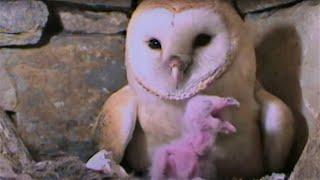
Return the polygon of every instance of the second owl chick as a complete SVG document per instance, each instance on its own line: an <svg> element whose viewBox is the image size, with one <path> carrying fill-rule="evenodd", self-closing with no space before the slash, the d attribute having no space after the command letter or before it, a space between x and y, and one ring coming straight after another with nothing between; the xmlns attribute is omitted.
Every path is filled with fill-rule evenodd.
<svg viewBox="0 0 320 180"><path fill-rule="evenodd" d="M201 178L210 179L214 178L215 174L210 151L212 149L215 140L218 133L230 134L236 132L236 128L231 123L220 118L221 116L221 111L226 108L232 106L239 106L239 102L232 98L222 98L214 96L196 96L190 100L186 108L186 111L182 123L186 127L181 138L174 141L167 145L165 145L157 150L153 159L153 162L151 170L151 176L153 180L176 179L192 179Z"/></svg>

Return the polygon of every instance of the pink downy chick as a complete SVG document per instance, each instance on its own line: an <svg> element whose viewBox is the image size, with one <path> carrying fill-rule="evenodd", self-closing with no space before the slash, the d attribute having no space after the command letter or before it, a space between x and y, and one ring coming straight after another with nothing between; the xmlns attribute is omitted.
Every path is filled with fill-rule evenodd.
<svg viewBox="0 0 320 180"><path fill-rule="evenodd" d="M219 113L226 108L232 106L239 106L239 102L232 98L222 98L214 96L196 96L189 101L186 108L185 114L182 120L185 130L182 135L182 137L168 144L161 147L157 150L153 159L153 162L151 170L151 178L154 180L160 180L171 179L184 180L200 178L210 178L214 177L214 167L209 156L209 151L213 148L215 139L217 134L220 133L228 134L236 132L236 128L229 122L219 118Z"/></svg>

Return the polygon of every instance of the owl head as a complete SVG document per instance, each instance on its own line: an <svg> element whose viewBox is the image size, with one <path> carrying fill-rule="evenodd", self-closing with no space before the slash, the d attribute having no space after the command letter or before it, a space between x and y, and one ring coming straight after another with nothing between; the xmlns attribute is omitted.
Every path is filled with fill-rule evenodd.
<svg viewBox="0 0 320 180"><path fill-rule="evenodd" d="M142 2L134 13L129 24L127 35L126 54L126 64L128 72L129 83L139 86L150 93L164 99L173 100L181 100L189 98L195 95L209 86L214 85L216 80L232 65L235 56L237 52L238 42L238 30L241 29L242 20L232 8L227 4L223 2L212 0L195 1L187 0L146 0Z"/></svg>

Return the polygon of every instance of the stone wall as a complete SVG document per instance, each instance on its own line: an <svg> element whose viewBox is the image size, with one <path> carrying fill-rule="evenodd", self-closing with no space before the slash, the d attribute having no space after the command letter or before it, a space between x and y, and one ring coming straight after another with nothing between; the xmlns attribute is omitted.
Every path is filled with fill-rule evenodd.
<svg viewBox="0 0 320 180"><path fill-rule="evenodd" d="M9 1L0 1L0 107L1 121L10 119L17 138L21 137L24 144L20 143L18 149L25 149L24 145L28 148L29 152L22 153L23 157L39 161L65 153L79 157L83 162L97 150L91 136L91 127L102 105L108 96L124 85L126 81L124 62L124 47L126 27L131 14L138 2L131 0L11 0ZM264 86L270 91L279 97L292 108L297 119L297 142L293 154L298 155L300 151L304 150L303 154L291 177L293 179L313 179L320 176L320 144L319 140L320 120L320 5L318 0L301 1L297 0L232 0L232 4L243 18L255 43L258 65L258 76ZM23 169L19 161L15 159L16 165L4 166L10 170L8 177L12 177L12 170ZM0 161L9 162L6 156L0 155ZM304 143L308 140L305 150ZM309 131L309 139L306 138Z"/></svg>

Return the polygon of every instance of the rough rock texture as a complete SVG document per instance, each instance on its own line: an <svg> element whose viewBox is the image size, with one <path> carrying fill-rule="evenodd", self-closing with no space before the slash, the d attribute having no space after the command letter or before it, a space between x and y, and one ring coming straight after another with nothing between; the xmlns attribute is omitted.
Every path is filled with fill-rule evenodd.
<svg viewBox="0 0 320 180"><path fill-rule="evenodd" d="M304 151L299 161L290 177L290 180L297 180L306 179L315 180L319 178L320 176L320 140L319 142L320 137L320 133L316 133L318 134L313 134L310 138ZM320 128L318 128L319 132ZM320 119L317 120L320 121Z"/></svg>
<svg viewBox="0 0 320 180"><path fill-rule="evenodd" d="M43 161L32 165L26 172L28 174L34 179L37 180L59 180L63 179L68 180L97 180L102 179L108 177L104 175L103 174L86 169L85 165L79 158L72 156L62 156L64 157L59 157L52 160Z"/></svg>
<svg viewBox="0 0 320 180"><path fill-rule="evenodd" d="M86 11L74 10L60 9L59 14L64 30L68 32L79 33L97 33L110 34L114 34L125 31L128 23L128 19L125 13L118 12L96 12Z"/></svg>
<svg viewBox="0 0 320 180"><path fill-rule="evenodd" d="M309 140L306 149L313 149L320 155L319 142L319 134L318 134L320 123L320 51L320 28L319 24L320 14L320 5L319 1L306 1L293 7L270 13L271 12L247 16L246 19L247 24L251 27L251 31L256 44L256 48L258 64L258 75L264 86L270 91L282 99L293 109L297 122L297 137L298 141L305 141L306 136L305 127L308 126L309 136ZM318 165L311 166L299 162L296 168L305 172L299 172L305 175L308 171L312 172L309 177L320 177L319 170L312 168L320 165L320 161L316 161L315 154L309 153L305 150L301 159L309 159L309 163ZM299 143L298 149L302 149L304 144Z"/></svg>
<svg viewBox="0 0 320 180"><path fill-rule="evenodd" d="M17 103L16 92L14 85L5 69L4 68L3 63L4 65L4 61L0 61L0 101L0 108L1 108L8 111L13 111L13 109L15 109Z"/></svg>
<svg viewBox="0 0 320 180"><path fill-rule="evenodd" d="M32 161L31 157L28 151L21 140L18 136L16 132L15 128L13 124L9 118L4 112L4 111L0 109L0 179L3 178L14 178L17 176L16 172L20 172L25 168L31 165Z"/></svg>
<svg viewBox="0 0 320 180"><path fill-rule="evenodd" d="M14 172L12 163L6 158L4 157L0 154L0 179L9 178L7 179L13 178L11 179L16 178L17 174Z"/></svg>
<svg viewBox="0 0 320 180"><path fill-rule="evenodd" d="M123 64L124 46L124 38L120 36L89 35L84 36L78 35L60 35L53 38L49 44L41 48L27 49L0 49L0 62L5 61L4 66L15 85L19 103L14 111L17 112L16 123L17 129L30 151L36 157L43 155L49 156L57 153L61 150L80 157L85 160L96 151L90 135L91 125L104 102L109 95L125 84L126 78Z"/></svg>
<svg viewBox="0 0 320 180"><path fill-rule="evenodd" d="M102 9L111 9L124 8L128 9L131 8L131 0L51 0L49 1L62 2L72 3L74 4L90 6L94 8L94 7Z"/></svg>
<svg viewBox="0 0 320 180"><path fill-rule="evenodd" d="M44 27L47 21L48 13L47 7L44 3L40 1L28 0L15 0L11 1L0 1L0 46L17 45L34 44L38 42L41 36Z"/></svg>
<svg viewBox="0 0 320 180"><path fill-rule="evenodd" d="M245 14L246 13L255 12L268 9L271 8L277 7L298 1L299 0L236 0L236 3L240 11Z"/></svg>

